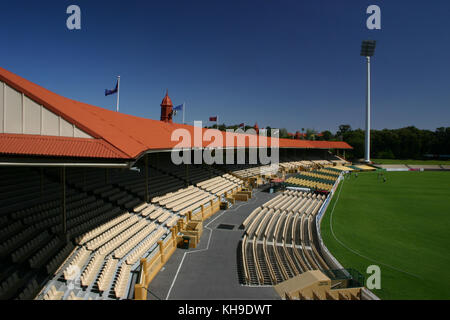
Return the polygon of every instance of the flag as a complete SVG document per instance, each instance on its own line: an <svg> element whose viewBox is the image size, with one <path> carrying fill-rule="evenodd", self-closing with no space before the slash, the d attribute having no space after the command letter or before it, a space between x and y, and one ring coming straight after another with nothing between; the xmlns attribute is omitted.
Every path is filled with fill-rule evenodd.
<svg viewBox="0 0 450 320"><path fill-rule="evenodd" d="M106 96L117 93L118 91L118 82L117 82L115 87L116 88L111 90L105 89L105 96Z"/></svg>
<svg viewBox="0 0 450 320"><path fill-rule="evenodd" d="M244 127L245 125L246 124L243 123L239 124L239 127Z"/></svg>
<svg viewBox="0 0 450 320"><path fill-rule="evenodd" d="M213 116L215 117L209 117L209 121L217 121L217 116Z"/></svg>
<svg viewBox="0 0 450 320"><path fill-rule="evenodd" d="M177 113L177 111L182 111L183 109L183 104L177 106L172 109L173 111L173 115L176 115Z"/></svg>

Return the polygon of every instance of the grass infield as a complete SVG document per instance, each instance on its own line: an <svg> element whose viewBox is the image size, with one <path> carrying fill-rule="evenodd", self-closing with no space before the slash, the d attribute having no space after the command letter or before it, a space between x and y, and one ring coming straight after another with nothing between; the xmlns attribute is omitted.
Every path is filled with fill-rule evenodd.
<svg viewBox="0 0 450 320"><path fill-rule="evenodd" d="M381 289L371 290L382 299L450 299L450 172L385 172L386 182L379 178L376 172L359 173L358 177L352 176L341 182L322 220L321 231L324 242L330 251L345 268L355 268L368 278L366 271L369 265L378 265L381 269ZM330 218L332 219L333 236L330 226ZM337 203L332 213L337 198Z"/></svg>

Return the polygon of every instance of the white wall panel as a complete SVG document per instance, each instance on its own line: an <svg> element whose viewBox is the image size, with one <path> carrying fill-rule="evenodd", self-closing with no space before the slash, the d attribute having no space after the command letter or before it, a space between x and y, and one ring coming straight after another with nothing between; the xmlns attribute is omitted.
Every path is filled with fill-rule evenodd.
<svg viewBox="0 0 450 320"><path fill-rule="evenodd" d="M24 119L23 123L24 123L23 133L28 134L34 134L39 135L41 131L41 106L32 100L25 96L24 99Z"/></svg>
<svg viewBox="0 0 450 320"><path fill-rule="evenodd" d="M59 136L59 116L44 108L42 110L42 130L41 134L44 135L55 136Z"/></svg>
<svg viewBox="0 0 450 320"><path fill-rule="evenodd" d="M0 133L3 133L4 128L3 127L4 120L3 116L4 112L4 106L3 104L4 100L4 96L3 94L4 90L4 86L3 82L0 82Z"/></svg>
<svg viewBox="0 0 450 320"><path fill-rule="evenodd" d="M74 136L74 137L85 138L91 138L93 137L83 131L75 127Z"/></svg>
<svg viewBox="0 0 450 320"><path fill-rule="evenodd" d="M73 125L62 118L60 120L60 135L66 137L74 137L74 127Z"/></svg>
<svg viewBox="0 0 450 320"><path fill-rule="evenodd" d="M0 133L27 134L54 136L74 137L85 138L93 138L75 126L31 99L0 81Z"/></svg>
<svg viewBox="0 0 450 320"><path fill-rule="evenodd" d="M7 85L6 84L5 91L5 107L4 105L5 111L5 127L4 129L5 133L15 133L19 134L22 133L22 94Z"/></svg>

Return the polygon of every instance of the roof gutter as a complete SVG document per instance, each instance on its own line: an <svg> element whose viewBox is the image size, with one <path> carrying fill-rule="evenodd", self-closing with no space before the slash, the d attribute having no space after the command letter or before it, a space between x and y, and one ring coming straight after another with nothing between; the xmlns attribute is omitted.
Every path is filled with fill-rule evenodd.
<svg viewBox="0 0 450 320"><path fill-rule="evenodd" d="M132 168L132 162L122 163L91 163L61 162L0 162L0 166L10 167L15 166L38 167L86 167L107 168Z"/></svg>

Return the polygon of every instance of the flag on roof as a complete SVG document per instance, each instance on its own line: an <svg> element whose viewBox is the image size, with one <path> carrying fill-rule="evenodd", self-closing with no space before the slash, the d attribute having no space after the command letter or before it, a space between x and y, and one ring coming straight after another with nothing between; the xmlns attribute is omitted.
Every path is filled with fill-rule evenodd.
<svg viewBox="0 0 450 320"><path fill-rule="evenodd" d="M184 106L184 104L180 104L182 105L179 105L175 107L172 109L174 117L176 115L178 111L182 111Z"/></svg>
<svg viewBox="0 0 450 320"><path fill-rule="evenodd" d="M209 121L217 121L217 116L212 116L214 117L209 117Z"/></svg>
<svg viewBox="0 0 450 320"><path fill-rule="evenodd" d="M118 91L118 82L117 82L115 87L116 88L111 90L105 89L105 96L106 96L117 93Z"/></svg>
<svg viewBox="0 0 450 320"><path fill-rule="evenodd" d="M244 127L245 125L246 124L243 123L239 124L239 127Z"/></svg>
<svg viewBox="0 0 450 320"><path fill-rule="evenodd" d="M179 105L173 108L174 111L182 111L183 109L183 104L182 104L180 105Z"/></svg>

